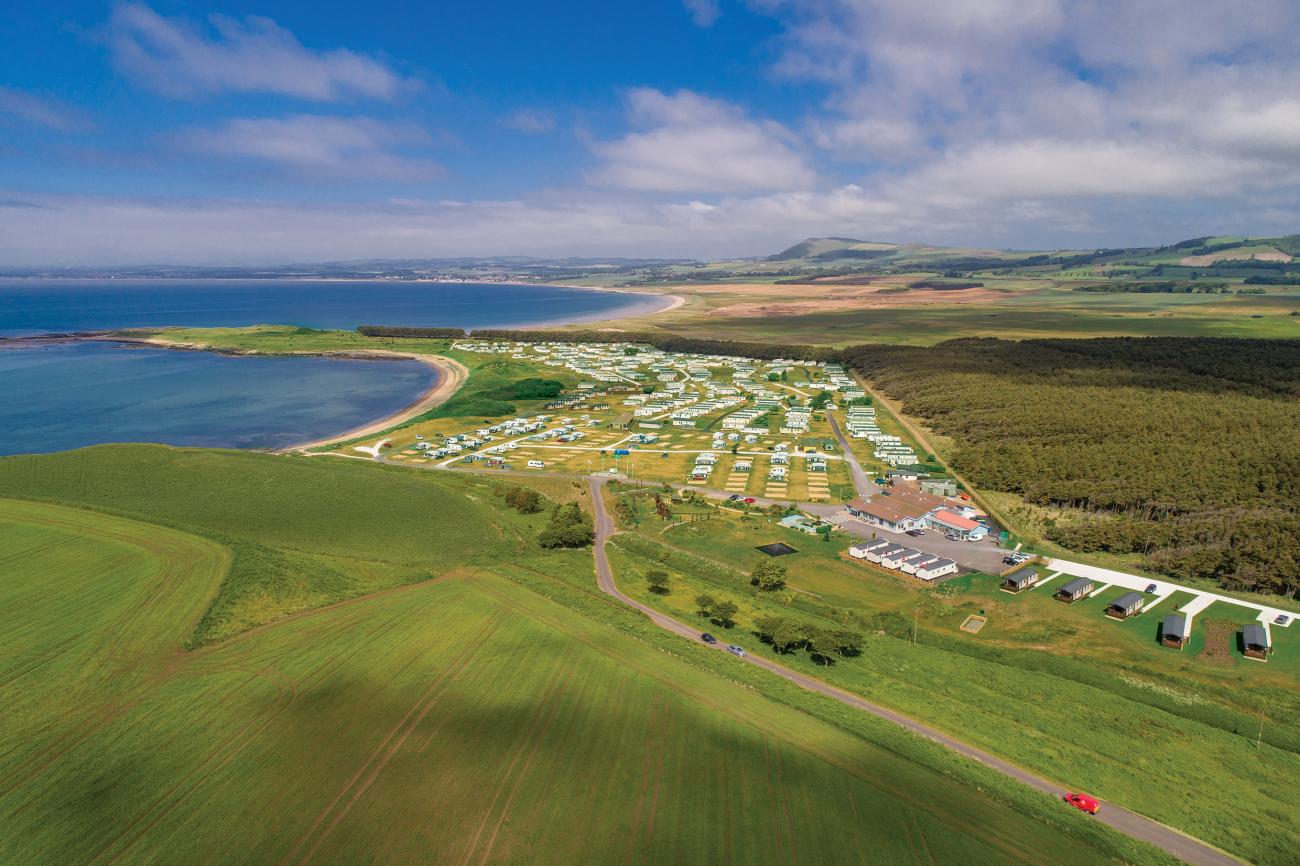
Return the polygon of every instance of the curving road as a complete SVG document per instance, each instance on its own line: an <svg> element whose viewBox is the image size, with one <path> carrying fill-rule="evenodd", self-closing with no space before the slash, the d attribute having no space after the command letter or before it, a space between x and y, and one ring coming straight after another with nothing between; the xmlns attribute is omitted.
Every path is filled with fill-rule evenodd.
<svg viewBox="0 0 1300 866"><path fill-rule="evenodd" d="M1059 799L1067 792L1065 788L916 720L768 659L748 655L735 661L751 664L799 686L898 725L1035 789ZM1194 866L1245 866L1242 862L1204 843L1167 826L1113 804L1106 803L1095 819L1131 837L1160 848ZM623 594L618 588L605 550L606 542L615 532L614 522L605 509L603 493L606 479L589 478L595 525L594 559L598 587L607 594L644 614L659 627L705 646L697 629ZM724 651L721 644L711 647Z"/></svg>

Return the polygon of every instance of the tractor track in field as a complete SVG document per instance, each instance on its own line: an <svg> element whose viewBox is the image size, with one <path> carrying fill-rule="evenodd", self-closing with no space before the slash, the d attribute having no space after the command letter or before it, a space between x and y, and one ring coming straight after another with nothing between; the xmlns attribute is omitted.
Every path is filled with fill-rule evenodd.
<svg viewBox="0 0 1300 866"><path fill-rule="evenodd" d="M560 699L571 685L577 663L577 655L571 643L569 649L556 666L544 690L540 710L543 717L539 720L531 720L529 735L521 744L505 773L489 807L461 861L461 866L467 866L474 858L480 865L488 862L502 827L511 813L514 801L529 775L534 759L545 742L559 709ZM482 851L475 859L487 822L495 810L497 818L487 839L483 844ZM497 811L496 804L504 793L506 800Z"/></svg>
<svg viewBox="0 0 1300 866"><path fill-rule="evenodd" d="M147 834L208 780L242 752L264 730L296 701L297 696L290 683L286 684L282 677L264 677L279 689L275 702L264 709L227 737L202 762L134 818L91 857L89 863L103 862L107 866L117 862L124 856ZM131 835L116 852L104 859L115 846L128 835ZM132 830L147 818L147 822L132 834ZM254 672L251 677L256 678L263 675Z"/></svg>
<svg viewBox="0 0 1300 866"><path fill-rule="evenodd" d="M646 808L647 793L653 783L655 788L648 822L649 834L652 838L654 811L657 806L658 784L662 767L662 756L666 738L664 729L669 713L669 702L666 694L660 694L652 707L648 727L656 734L653 743L645 742L642 754L639 783L637 787L636 804L632 817L624 860L628 866L634 862L641 837L642 815Z"/></svg>
<svg viewBox="0 0 1300 866"><path fill-rule="evenodd" d="M458 678L480 647L499 627L503 616L491 617L478 632L466 642L463 650L436 675L399 721L379 743L370 755L280 861L281 866L294 862L304 864L311 861L324 843L361 799L414 730L432 710L444 687ZM303 850L311 842L311 847Z"/></svg>

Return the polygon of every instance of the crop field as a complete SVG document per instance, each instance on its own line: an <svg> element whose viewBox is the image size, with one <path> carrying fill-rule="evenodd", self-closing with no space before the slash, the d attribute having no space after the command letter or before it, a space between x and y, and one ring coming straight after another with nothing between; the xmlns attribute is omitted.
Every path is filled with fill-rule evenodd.
<svg viewBox="0 0 1300 866"><path fill-rule="evenodd" d="M220 582L230 557L207 539L108 515L37 503L0 500L0 632L5 642L5 677L0 683L0 861L18 863L729 862L762 863L882 862L1049 863L1062 842L1059 830L832 725L720 677L707 665L657 648L507 579L510 567L451 566L434 578L294 614L193 652L180 649ZM1115 855L1070 842L1071 863L1115 863Z"/></svg>
<svg viewBox="0 0 1300 866"><path fill-rule="evenodd" d="M1070 282L1098 282L1080 272L1052 279L978 277L992 290L985 297L970 301L953 295L920 301L913 292L883 297L846 287L842 299L826 285L707 284L668 286L661 290L685 297L688 303L677 310L652 316L618 320L616 326L632 330L656 329L685 335L734 340L758 340L840 346L869 342L929 345L958 337L995 336L1012 339L1058 337L1124 336L1218 336L1275 338L1300 336L1300 322L1289 313L1300 308L1300 297L1293 288L1261 295L1099 293L1071 291ZM738 312L742 306L763 309L762 315Z"/></svg>
<svg viewBox="0 0 1300 866"><path fill-rule="evenodd" d="M803 653L780 656L786 663L924 719L1016 761L1187 830L1258 863L1287 864L1300 839L1283 817L1300 805L1293 790L1258 784L1262 778L1290 778L1300 771L1300 743L1293 726L1298 673L1293 647L1280 647L1267 665L1242 660L1233 646L1226 662L1206 663L1196 642L1181 652L1159 646L1155 636L1161 615L1173 611L1173 598L1148 613L1118 623L1103 616L1102 608L1119 590L1070 606L1051 600L1052 584L1013 596L996 590L996 577L976 574L933 588L844 558L845 536L823 543L752 516L684 524L660 533L652 520L641 532L615 539L623 590L682 619L697 619L694 600L699 593L734 600L741 609L725 638L763 655L774 652L751 633L758 617L776 614L826 626L857 628L868 637L862 654L825 669ZM755 545L784 540L801 552L781 559L791 571L787 590L763 594L748 585L748 572L760 558ZM652 569L667 569L671 578L669 595L651 593L643 576ZM963 634L958 627L968 616L982 614L989 620L977 635ZM1203 641L1202 618L1225 606L1215 605L1198 619L1193 634ZM1261 720L1265 723L1262 745L1255 745Z"/></svg>

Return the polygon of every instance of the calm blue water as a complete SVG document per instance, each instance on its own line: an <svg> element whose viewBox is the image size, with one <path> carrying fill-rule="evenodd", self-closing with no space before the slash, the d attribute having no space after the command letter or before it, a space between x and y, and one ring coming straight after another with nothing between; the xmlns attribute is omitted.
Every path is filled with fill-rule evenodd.
<svg viewBox="0 0 1300 866"><path fill-rule="evenodd" d="M55 451L98 443L139 441L210 447L274 448L340 433L400 410L433 384L434 372L421 363L396 361L350 361L315 358L227 357L205 353L123 348L86 343L0 350L0 454ZM8 280L0 280L0 337L135 327L277 325L350 329L362 324L446 327L506 327L588 321L652 312L668 305L664 298L543 286L375 281L197 280Z"/></svg>
<svg viewBox="0 0 1300 866"><path fill-rule="evenodd" d="M0 280L0 336L136 327L183 326L203 327L278 324L349 330L363 324L439 327L508 327L590 321L651 312L664 308L669 301L660 297L544 286L378 281L215 280Z"/></svg>
<svg viewBox="0 0 1300 866"><path fill-rule="evenodd" d="M301 357L228 357L211 353L123 347L99 343L69 343L34 348L0 349L0 454L55 451L107 442L159 442L176 445L248 448L280 447L340 433L401 410L434 384L437 374L423 363L398 360L370 361Z"/></svg>

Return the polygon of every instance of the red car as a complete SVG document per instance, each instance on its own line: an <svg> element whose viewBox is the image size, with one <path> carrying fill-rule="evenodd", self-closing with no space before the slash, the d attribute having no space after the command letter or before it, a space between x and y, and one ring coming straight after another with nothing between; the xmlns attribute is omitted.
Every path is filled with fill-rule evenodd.
<svg viewBox="0 0 1300 866"><path fill-rule="evenodd" d="M749 497L750 498L745 498L743 501L747 504L753 504L757 501L756 500L755 498Z"/></svg>
<svg viewBox="0 0 1300 866"><path fill-rule="evenodd" d="M1076 793L1067 793L1064 798L1065 801L1079 810L1089 814L1095 815L1099 812L1100 804L1098 800L1090 796Z"/></svg>

